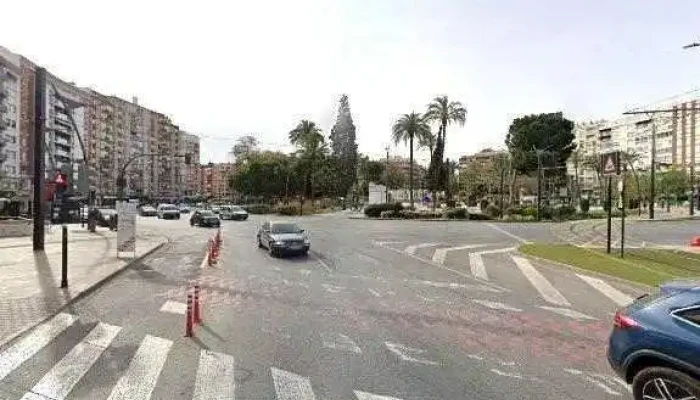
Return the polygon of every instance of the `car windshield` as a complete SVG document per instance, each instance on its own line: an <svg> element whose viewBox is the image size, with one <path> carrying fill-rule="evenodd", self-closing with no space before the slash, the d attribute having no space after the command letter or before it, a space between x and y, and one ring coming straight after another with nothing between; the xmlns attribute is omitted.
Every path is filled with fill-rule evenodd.
<svg viewBox="0 0 700 400"><path fill-rule="evenodd" d="M292 223L275 223L271 225L271 233L299 233L302 231L301 230L296 224Z"/></svg>
<svg viewBox="0 0 700 400"><path fill-rule="evenodd" d="M163 206L161 209L164 211L176 211L179 209L175 206Z"/></svg>
<svg viewBox="0 0 700 400"><path fill-rule="evenodd" d="M244 211L241 207L237 206L233 206L232 208L231 206L231 211L238 212Z"/></svg>
<svg viewBox="0 0 700 400"><path fill-rule="evenodd" d="M212 211L206 210L202 210L204 211L200 211L200 215L202 215L204 217L215 216L215 215Z"/></svg>

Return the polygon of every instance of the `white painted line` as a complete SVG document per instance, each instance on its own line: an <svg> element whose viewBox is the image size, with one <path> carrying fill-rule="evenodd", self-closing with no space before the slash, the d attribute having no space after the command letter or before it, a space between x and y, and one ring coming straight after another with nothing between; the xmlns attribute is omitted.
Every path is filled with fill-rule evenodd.
<svg viewBox="0 0 700 400"><path fill-rule="evenodd" d="M184 303L177 302L171 301L166 301L160 309L159 312L164 312L184 315L186 313L187 305Z"/></svg>
<svg viewBox="0 0 700 400"><path fill-rule="evenodd" d="M434 361L428 360L423 358L419 358L419 355L425 353L425 350L412 348L400 344L385 342L385 344L389 350L399 356L399 358L405 361L422 364L431 365L438 365L438 363Z"/></svg>
<svg viewBox="0 0 700 400"><path fill-rule="evenodd" d="M271 368L272 376L277 397L277 400L315 400L315 396L309 379L292 373L274 368Z"/></svg>
<svg viewBox="0 0 700 400"><path fill-rule="evenodd" d="M480 279L487 280L489 279L484 265L482 256L478 253L470 253L469 256L470 266L472 275Z"/></svg>
<svg viewBox="0 0 700 400"><path fill-rule="evenodd" d="M492 223L485 224L493 229L498 231L508 236L517 240L522 243L530 243L529 241L523 238L505 230L504 229L497 226Z"/></svg>
<svg viewBox="0 0 700 400"><path fill-rule="evenodd" d="M332 273L333 272L331 268L314 252L313 252L309 254L313 254L314 258L328 273Z"/></svg>
<svg viewBox="0 0 700 400"><path fill-rule="evenodd" d="M368 290L373 296L377 297L381 297L381 294L378 292L372 289L368 289Z"/></svg>
<svg viewBox="0 0 700 400"><path fill-rule="evenodd" d="M631 393L632 393L632 387L619 377L606 375L597 373L592 373L591 375L612 384L618 384Z"/></svg>
<svg viewBox="0 0 700 400"><path fill-rule="evenodd" d="M337 333L339 334L321 334L323 346L327 348L351 352L358 354L362 353L361 349L357 346L353 340L347 336L343 334Z"/></svg>
<svg viewBox="0 0 700 400"><path fill-rule="evenodd" d="M437 249L433 254L432 261L439 264L443 265L448 252L462 250L467 249L478 248L487 246L487 244L472 244L468 245L444 248Z"/></svg>
<svg viewBox="0 0 700 400"><path fill-rule="evenodd" d="M606 282L600 279L580 274L577 274L577 276L594 288L596 289L620 306L625 306L633 302L633 298L625 294L610 285Z"/></svg>
<svg viewBox="0 0 700 400"><path fill-rule="evenodd" d="M172 341L149 335L147 335L143 340L125 372L115 385L107 400L149 400L154 389L158 378L166 360L169 351L173 343Z"/></svg>
<svg viewBox="0 0 700 400"><path fill-rule="evenodd" d="M467 357L475 360L482 361L485 359L481 356L473 354L468 354Z"/></svg>
<svg viewBox="0 0 700 400"><path fill-rule="evenodd" d="M557 314L579 320L597 320L597 318L582 313L577 311L565 308L561 308L544 306L540 306L539 308L553 312Z"/></svg>
<svg viewBox="0 0 700 400"><path fill-rule="evenodd" d="M518 379L523 379L523 376L518 374L505 372L498 369L490 369L491 372L500 376Z"/></svg>
<svg viewBox="0 0 700 400"><path fill-rule="evenodd" d="M463 284L451 282L441 282L422 280L405 280L406 283L423 285L433 287L440 288L463 289L472 289L495 293L501 293L507 291L504 289L496 289L496 288L484 285L479 285Z"/></svg>
<svg viewBox="0 0 700 400"><path fill-rule="evenodd" d="M235 387L234 370L235 364L234 357L226 354L218 353L207 350L201 350L199 362L196 376L193 400L209 400L226 399L235 400Z"/></svg>
<svg viewBox="0 0 700 400"><path fill-rule="evenodd" d="M545 300L550 303L565 306L570 306L570 304L566 298L555 288L551 284L543 275L532 266L528 259L522 258L523 257L512 256L513 260L521 271Z"/></svg>
<svg viewBox="0 0 700 400"><path fill-rule="evenodd" d="M322 284L322 285L327 292L334 293L338 293L342 292L345 288L344 287L336 286L329 284Z"/></svg>
<svg viewBox="0 0 700 400"><path fill-rule="evenodd" d="M91 367L120 331L121 327L99 323L96 327L46 374L21 400L27 400L32 397L26 397L31 394L38 394L54 400L63 400Z"/></svg>
<svg viewBox="0 0 700 400"><path fill-rule="evenodd" d="M60 313L48 321L34 329L33 331L0 354L0 381L4 378L20 365L26 361L38 352L55 338L75 321L76 317L70 314Z"/></svg>
<svg viewBox="0 0 700 400"><path fill-rule="evenodd" d="M358 391L354 391L354 393L358 400L402 400L394 397L382 396L364 392Z"/></svg>
<svg viewBox="0 0 700 400"><path fill-rule="evenodd" d="M417 250L421 248L434 247L440 245L440 243L419 243L421 244L413 245L409 246L404 249L405 252L409 254L415 254Z"/></svg>
<svg viewBox="0 0 700 400"><path fill-rule="evenodd" d="M472 302L479 304L488 308L499 310L503 310L517 312L522 312L523 310L503 303L484 300L473 299Z"/></svg>
<svg viewBox="0 0 700 400"><path fill-rule="evenodd" d="M604 391L608 394L612 395L619 396L622 394L612 389L611 387L604 383L594 378L587 375L582 376L586 381L595 385Z"/></svg>
<svg viewBox="0 0 700 400"><path fill-rule="evenodd" d="M204 268L208 267L208 249L205 253L201 263L200 264L200 269L204 269Z"/></svg>

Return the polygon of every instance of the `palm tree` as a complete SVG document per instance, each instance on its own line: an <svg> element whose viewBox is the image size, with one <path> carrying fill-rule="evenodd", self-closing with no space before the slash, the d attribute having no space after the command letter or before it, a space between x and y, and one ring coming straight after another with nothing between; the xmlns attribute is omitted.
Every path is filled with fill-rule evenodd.
<svg viewBox="0 0 700 400"><path fill-rule="evenodd" d="M405 114L396 121L392 128L392 139L397 144L400 142L409 142L409 156L409 197L412 209L414 205L413 190L414 179L413 181L414 153L414 140L423 141L427 135L431 135L430 128L422 115L415 112L409 114Z"/></svg>
<svg viewBox="0 0 700 400"><path fill-rule="evenodd" d="M314 194L313 181L313 172L317 166L317 162L323 158L327 152L327 147L321 131L314 122L307 120L302 120L293 130L289 132L289 138L291 143L297 146L300 164L304 178L304 189L310 192L312 203Z"/></svg>
<svg viewBox="0 0 700 400"><path fill-rule="evenodd" d="M419 147L424 147L428 149L430 154L429 153L430 159L430 163L432 163L433 152L435 148L437 139L437 136L430 131L423 136L418 138L419 143Z"/></svg>
<svg viewBox="0 0 700 400"><path fill-rule="evenodd" d="M425 116L428 121L440 122L440 129L438 133L438 140L437 142L441 144L443 154L446 144L447 127L451 124L456 123L463 126L466 121L466 117L467 111L461 102L450 102L447 96L439 96L434 99L433 102L428 105L427 111Z"/></svg>

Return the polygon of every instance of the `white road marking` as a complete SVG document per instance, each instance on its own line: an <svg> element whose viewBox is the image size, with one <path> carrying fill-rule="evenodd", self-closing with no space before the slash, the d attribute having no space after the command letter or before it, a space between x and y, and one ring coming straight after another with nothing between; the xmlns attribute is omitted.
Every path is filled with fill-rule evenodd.
<svg viewBox="0 0 700 400"><path fill-rule="evenodd" d="M102 323L98 323L93 330L50 370L21 400L31 399L33 394L38 394L54 400L63 400L96 361L120 331L120 327Z"/></svg>
<svg viewBox="0 0 700 400"><path fill-rule="evenodd" d="M523 238L505 230L491 223L489 223L485 224L493 229L498 231L508 236L517 240L522 243L530 243L529 241Z"/></svg>
<svg viewBox="0 0 700 400"><path fill-rule="evenodd" d="M183 303L172 301L166 301L160 309L159 311L164 312L184 315L185 313L186 315L187 305Z"/></svg>
<svg viewBox="0 0 700 400"><path fill-rule="evenodd" d="M610 387L604 383L578 370L572 369L563 369L567 372L573 375L582 376L584 380L595 385L604 390L608 394L620 396L621 394Z"/></svg>
<svg viewBox="0 0 700 400"><path fill-rule="evenodd" d="M405 282L413 284L418 284L432 287L441 288L464 289L475 289L495 293L502 293L506 289L500 290L489 286L483 285L476 285L464 284L449 282L441 282L421 280L405 280Z"/></svg>
<svg viewBox="0 0 700 400"><path fill-rule="evenodd" d="M596 373L592 373L591 375L600 379L602 379L609 383L614 384L618 384L624 388L631 393L632 391L631 385L627 384L625 381L618 377L607 376L607 375Z"/></svg>
<svg viewBox="0 0 700 400"><path fill-rule="evenodd" d="M149 400L173 342L165 339L149 335L147 335L142 341L137 351L131 361L126 371L118 381L107 400Z"/></svg>
<svg viewBox="0 0 700 400"><path fill-rule="evenodd" d="M197 370L193 400L209 400L226 399L235 400L235 387L234 370L235 364L234 357L226 354L218 353L203 349L200 353L199 365Z"/></svg>
<svg viewBox="0 0 700 400"><path fill-rule="evenodd" d="M205 252L202 262L200 264L200 268L203 269L208 266L208 249L207 252Z"/></svg>
<svg viewBox="0 0 700 400"><path fill-rule="evenodd" d="M633 298L625 294L610 285L606 282L600 279L580 274L577 274L577 276L594 288L599 291L610 299L618 305L621 306L625 306L633 302Z"/></svg>
<svg viewBox="0 0 700 400"><path fill-rule="evenodd" d="M292 373L274 368L271 368L271 371L278 400L315 400L315 396L309 379Z"/></svg>
<svg viewBox="0 0 700 400"><path fill-rule="evenodd" d="M481 356L472 354L468 354L467 357L475 360L482 361L485 359Z"/></svg>
<svg viewBox="0 0 700 400"><path fill-rule="evenodd" d="M381 294L378 292L372 289L368 289L368 290L373 296L377 297L381 297Z"/></svg>
<svg viewBox="0 0 700 400"><path fill-rule="evenodd" d="M487 272L484 265L482 255L487 254L505 253L517 250L515 247L508 247L510 248L505 248L475 252L469 254L470 266L472 275L480 279L488 281L489 280Z"/></svg>
<svg viewBox="0 0 700 400"><path fill-rule="evenodd" d="M415 254L417 250L421 248L434 247L440 245L440 243L419 243L421 244L413 245L409 246L404 249L405 252L409 254Z"/></svg>
<svg viewBox="0 0 700 400"><path fill-rule="evenodd" d="M522 312L523 310L503 303L484 300L473 299L472 302L476 303L489 308L499 310L504 310L518 312Z"/></svg>
<svg viewBox="0 0 700 400"><path fill-rule="evenodd" d="M334 293L338 293L342 292L345 288L344 287L336 286L329 284L322 284L322 285L327 292Z"/></svg>
<svg viewBox="0 0 700 400"><path fill-rule="evenodd" d="M422 358L417 357L426 352L425 350L412 348L400 344L385 342L385 344L389 350L399 356L402 360L416 363L430 365L438 365L437 362Z"/></svg>
<svg viewBox="0 0 700 400"><path fill-rule="evenodd" d="M358 391L354 391L354 393L358 400L402 400L397 398L385 396L377 395L369 393Z"/></svg>
<svg viewBox="0 0 700 400"><path fill-rule="evenodd" d="M321 334L323 346L327 348L351 352L358 354L362 353L361 349L357 346L353 340L347 336L343 334L338 333L336 334Z"/></svg>
<svg viewBox="0 0 700 400"><path fill-rule="evenodd" d="M505 372L498 369L491 369L490 371L500 376L508 377L518 379L523 379L523 376L518 374Z"/></svg>
<svg viewBox="0 0 700 400"><path fill-rule="evenodd" d="M328 273L332 273L332 269L315 253L311 253L309 254L313 254L314 258Z"/></svg>
<svg viewBox="0 0 700 400"><path fill-rule="evenodd" d="M48 344L75 321L76 317L70 314L60 313L48 321L34 329L33 331L0 354L0 381L4 378L17 367L26 361Z"/></svg>
<svg viewBox="0 0 700 400"><path fill-rule="evenodd" d="M478 248L488 246L485 244L472 244L468 245L444 248L437 249L433 254L432 261L439 264L443 265L448 252L462 250L467 249Z"/></svg>
<svg viewBox="0 0 700 400"><path fill-rule="evenodd" d="M398 244L405 243L402 241L376 241L375 243L378 245L383 247L389 244Z"/></svg>
<svg viewBox="0 0 700 400"><path fill-rule="evenodd" d="M488 275L484 265L482 256L478 253L470 253L469 256L470 266L472 275L479 279L488 280Z"/></svg>
<svg viewBox="0 0 700 400"><path fill-rule="evenodd" d="M570 304L566 298L555 288L551 284L542 274L533 267L529 260L521 257L513 256L511 257L518 267L535 288L539 292L543 299L550 303L565 306L570 306Z"/></svg>
<svg viewBox="0 0 700 400"><path fill-rule="evenodd" d="M561 308L544 306L540 306L539 308L553 312L563 316L569 317L573 319L582 320L597 320L597 318L587 315L577 311L565 308Z"/></svg>

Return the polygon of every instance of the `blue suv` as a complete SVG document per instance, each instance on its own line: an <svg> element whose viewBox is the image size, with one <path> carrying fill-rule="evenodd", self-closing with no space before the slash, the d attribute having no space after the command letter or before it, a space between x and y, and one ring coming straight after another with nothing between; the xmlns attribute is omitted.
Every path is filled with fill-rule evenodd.
<svg viewBox="0 0 700 400"><path fill-rule="evenodd" d="M644 295L635 300L632 304L616 313L614 319L614 327L609 340L608 361L620 376L632 385L634 400L700 400L700 281L673 281L660 286L660 291L652 295Z"/></svg>

